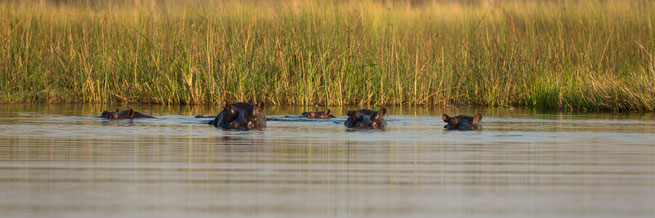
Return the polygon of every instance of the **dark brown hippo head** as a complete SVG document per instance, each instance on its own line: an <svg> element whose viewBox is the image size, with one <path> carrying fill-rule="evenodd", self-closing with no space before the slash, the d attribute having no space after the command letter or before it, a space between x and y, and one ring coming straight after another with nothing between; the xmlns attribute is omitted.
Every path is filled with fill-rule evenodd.
<svg viewBox="0 0 655 218"><path fill-rule="evenodd" d="M104 110L101 116L101 117L109 119L125 119L144 118L154 118L154 117L135 111L132 109L121 111L120 112L117 108L115 112L105 111Z"/></svg>
<svg viewBox="0 0 655 218"><path fill-rule="evenodd" d="M387 112L386 108L382 107L379 111L375 111L367 109L364 109L356 111L355 110L347 112L348 117L344 125L348 127L355 128L362 128L383 129L388 123L383 119Z"/></svg>
<svg viewBox="0 0 655 218"><path fill-rule="evenodd" d="M480 122L482 119L482 115L478 113L474 117L462 115L454 116L456 117L451 117L446 114L442 114L442 120L448 124L443 127L449 130L482 130L482 125L481 127Z"/></svg>
<svg viewBox="0 0 655 218"><path fill-rule="evenodd" d="M303 112L301 116L303 116L309 118L317 118L326 119L332 118L336 117L332 115L329 113L331 112L329 108L325 111L306 112Z"/></svg>
<svg viewBox="0 0 655 218"><path fill-rule="evenodd" d="M209 123L217 127L220 127L226 129L236 129L243 130L260 129L266 126L266 118L262 111L264 106L264 102L260 102L256 105L249 103L239 102L235 103L231 103L227 100L223 100L222 103L223 111L217 115L215 119Z"/></svg>
<svg viewBox="0 0 655 218"><path fill-rule="evenodd" d="M103 111L101 117L111 119L118 119L119 115L118 114L119 110L117 108L115 112L105 111Z"/></svg>

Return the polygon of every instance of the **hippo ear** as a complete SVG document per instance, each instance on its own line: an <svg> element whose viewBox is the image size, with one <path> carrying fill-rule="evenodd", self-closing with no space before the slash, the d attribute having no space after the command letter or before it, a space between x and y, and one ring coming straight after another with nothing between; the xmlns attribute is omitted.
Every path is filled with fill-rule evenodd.
<svg viewBox="0 0 655 218"><path fill-rule="evenodd" d="M350 110L352 111L347 111L347 115L350 117L352 117L356 116L358 112L356 111Z"/></svg>
<svg viewBox="0 0 655 218"><path fill-rule="evenodd" d="M119 111L118 107L115 112L119 112Z"/></svg>
<svg viewBox="0 0 655 218"><path fill-rule="evenodd" d="M331 111L330 111L329 107L327 110L326 108L325 115L329 115Z"/></svg>
<svg viewBox="0 0 655 218"><path fill-rule="evenodd" d="M482 115L478 113L479 114L476 114L473 120L473 124L475 125L479 124L482 119Z"/></svg>
<svg viewBox="0 0 655 218"><path fill-rule="evenodd" d="M230 103L227 99L223 99L222 102L222 106L225 110L229 110L230 108Z"/></svg>
<svg viewBox="0 0 655 218"><path fill-rule="evenodd" d="M258 106L253 106L251 110L253 115L260 113L262 110L262 108Z"/></svg>
<svg viewBox="0 0 655 218"><path fill-rule="evenodd" d="M257 103L257 107L261 110L263 109L265 105L263 101L261 101Z"/></svg>
<svg viewBox="0 0 655 218"><path fill-rule="evenodd" d="M379 111L375 112L371 117L372 120L377 120L383 118L386 114L387 111L385 107L382 107Z"/></svg>
<svg viewBox="0 0 655 218"><path fill-rule="evenodd" d="M134 113L133 109L129 109L128 113L128 117L131 119L135 118L134 117Z"/></svg>
<svg viewBox="0 0 655 218"><path fill-rule="evenodd" d="M447 114L443 114L442 117L443 121L445 122L449 122L451 120L451 116L450 118Z"/></svg>
<svg viewBox="0 0 655 218"><path fill-rule="evenodd" d="M387 110L386 107L382 107L376 114L379 116L377 117L381 117L380 118L386 115L387 114Z"/></svg>
<svg viewBox="0 0 655 218"><path fill-rule="evenodd" d="M443 121L449 124L450 125L455 125L455 127L458 123L458 122L457 118L448 116L447 114L443 114L442 117Z"/></svg>

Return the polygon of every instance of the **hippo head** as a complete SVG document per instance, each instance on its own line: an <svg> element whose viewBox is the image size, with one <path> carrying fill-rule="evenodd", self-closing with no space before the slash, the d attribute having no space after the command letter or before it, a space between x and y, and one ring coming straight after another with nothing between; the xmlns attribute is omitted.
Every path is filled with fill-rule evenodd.
<svg viewBox="0 0 655 218"><path fill-rule="evenodd" d="M330 109L328 109L325 111L307 112L303 112L301 116L303 116L309 118L333 118L334 116L330 114Z"/></svg>
<svg viewBox="0 0 655 218"><path fill-rule="evenodd" d="M448 124L443 127L449 130L482 130L482 125L481 127L480 122L482 119L482 115L478 113L474 117L462 115L451 117L446 114L442 114L442 120Z"/></svg>
<svg viewBox="0 0 655 218"><path fill-rule="evenodd" d="M134 111L131 109L124 111L120 111L117 108L115 112L105 111L104 110L101 116L106 118L108 119L112 119L127 118L132 119L134 116Z"/></svg>
<svg viewBox="0 0 655 218"><path fill-rule="evenodd" d="M244 103L240 102L230 104L230 102L224 99L222 103L223 109L223 115L222 120L219 125L224 128L229 129L234 129L247 130L259 128L264 126L267 118L261 113L264 106L263 102L260 102L256 105L248 103Z"/></svg>
<svg viewBox="0 0 655 218"><path fill-rule="evenodd" d="M384 119L385 114L386 116L387 109L383 107L378 111L375 111L367 109L363 109L358 111L353 110L347 112L348 117L345 123L346 127L363 128L381 129L385 127L387 123Z"/></svg>

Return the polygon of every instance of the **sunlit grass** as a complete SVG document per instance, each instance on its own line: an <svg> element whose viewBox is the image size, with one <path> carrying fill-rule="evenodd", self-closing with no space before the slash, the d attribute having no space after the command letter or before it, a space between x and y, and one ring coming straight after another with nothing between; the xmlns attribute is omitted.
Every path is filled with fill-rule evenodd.
<svg viewBox="0 0 655 218"><path fill-rule="evenodd" d="M651 1L495 1L489 5L484 1L451 1L414 3L401 1L218 1L201 0L187 3L154 1L77 1L71 4L57 4L40 1L16 3L2 1L0 8L0 102L82 102L93 103L126 102L174 104L215 104L225 97L234 101L264 100L272 104L292 104L296 105L399 104L513 106L577 110L652 111L655 106L655 4Z"/></svg>

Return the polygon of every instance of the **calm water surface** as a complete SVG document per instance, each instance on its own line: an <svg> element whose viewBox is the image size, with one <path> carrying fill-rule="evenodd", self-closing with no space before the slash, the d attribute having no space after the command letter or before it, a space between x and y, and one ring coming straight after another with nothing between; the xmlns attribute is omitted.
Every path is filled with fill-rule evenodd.
<svg viewBox="0 0 655 218"><path fill-rule="evenodd" d="M614 114L610 113L541 113L533 110L429 108L390 108L386 131L349 131L343 125L345 108L331 108L337 119L325 121L301 122L283 117L318 108L286 107L266 108L267 116L288 121L269 121L265 131L225 131L203 124L208 119L194 119L195 114L218 114L218 109L210 107L177 107L133 105L129 107L159 118L136 120L107 120L96 118L101 111L116 108L108 105L0 105L0 217L349 217L655 217L655 116L651 113ZM440 114L471 114L482 111L484 131L479 132L444 131Z"/></svg>

